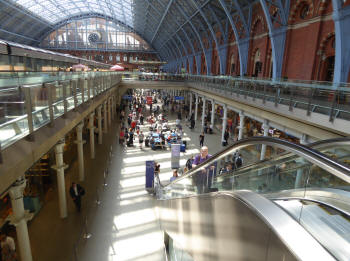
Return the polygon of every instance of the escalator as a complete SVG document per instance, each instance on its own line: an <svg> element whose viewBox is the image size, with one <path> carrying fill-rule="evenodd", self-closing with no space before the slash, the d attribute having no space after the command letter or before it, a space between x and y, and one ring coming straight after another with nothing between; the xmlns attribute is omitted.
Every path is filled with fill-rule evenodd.
<svg viewBox="0 0 350 261"><path fill-rule="evenodd" d="M311 148L281 140L265 137L255 137L239 141L230 147L214 155L208 160L166 186L160 187L157 192L159 200L157 209L161 225L164 230L169 260L324 260L350 260L350 169L348 165L349 153L349 139L326 141L313 144ZM234 153L243 155L244 163L242 167L236 168L231 159ZM267 151L265 160L260 160L260 153L262 146Z"/></svg>

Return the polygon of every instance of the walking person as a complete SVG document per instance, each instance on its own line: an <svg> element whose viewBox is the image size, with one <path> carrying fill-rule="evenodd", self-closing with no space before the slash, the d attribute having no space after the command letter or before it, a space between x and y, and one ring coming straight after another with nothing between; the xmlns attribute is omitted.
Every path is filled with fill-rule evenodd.
<svg viewBox="0 0 350 261"><path fill-rule="evenodd" d="M82 211L81 210L81 198L84 194L85 196L85 191L83 187L80 185L74 182L72 182L72 184L70 188L70 195L72 198L78 212Z"/></svg>
<svg viewBox="0 0 350 261"><path fill-rule="evenodd" d="M15 243L14 239L6 234L0 234L0 250L1 248L0 255L0 260L5 261L15 261L19 260L17 258Z"/></svg>
<svg viewBox="0 0 350 261"><path fill-rule="evenodd" d="M203 131L199 136L200 149L201 148L204 146L204 138L205 136Z"/></svg>
<svg viewBox="0 0 350 261"><path fill-rule="evenodd" d="M142 149L143 142L144 138L144 135L142 131L141 131L138 137L139 139L140 150L141 149Z"/></svg>

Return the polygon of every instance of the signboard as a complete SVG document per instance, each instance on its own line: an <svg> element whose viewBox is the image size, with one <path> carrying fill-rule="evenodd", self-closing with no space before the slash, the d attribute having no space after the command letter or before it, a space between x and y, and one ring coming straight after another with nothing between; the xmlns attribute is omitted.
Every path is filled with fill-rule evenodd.
<svg viewBox="0 0 350 261"><path fill-rule="evenodd" d="M152 103L152 96L147 96L146 99L148 105L151 105Z"/></svg>
<svg viewBox="0 0 350 261"><path fill-rule="evenodd" d="M184 96L175 96L175 100L184 100Z"/></svg>
<svg viewBox="0 0 350 261"><path fill-rule="evenodd" d="M125 100L127 100L131 101L132 100L132 96L130 95L123 95L122 99L123 98Z"/></svg>
<svg viewBox="0 0 350 261"><path fill-rule="evenodd" d="M146 181L145 185L146 189L153 189L154 187L154 161L146 161Z"/></svg>
<svg viewBox="0 0 350 261"><path fill-rule="evenodd" d="M171 167L172 169L176 169L180 167L180 149L181 145L179 144L171 144Z"/></svg>

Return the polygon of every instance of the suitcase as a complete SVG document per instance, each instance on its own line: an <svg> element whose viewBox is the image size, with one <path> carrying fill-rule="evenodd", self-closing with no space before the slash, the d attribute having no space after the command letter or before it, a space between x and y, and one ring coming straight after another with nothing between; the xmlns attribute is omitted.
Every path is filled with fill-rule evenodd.
<svg viewBox="0 0 350 261"><path fill-rule="evenodd" d="M186 145L185 144L181 144L180 148L180 152L185 152L186 150Z"/></svg>

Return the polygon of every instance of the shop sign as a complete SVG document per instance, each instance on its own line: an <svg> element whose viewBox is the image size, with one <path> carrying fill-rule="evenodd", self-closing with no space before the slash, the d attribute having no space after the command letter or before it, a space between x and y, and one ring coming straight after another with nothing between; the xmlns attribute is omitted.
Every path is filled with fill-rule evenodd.
<svg viewBox="0 0 350 261"><path fill-rule="evenodd" d="M146 161L146 188L153 188L154 186L154 161Z"/></svg>
<svg viewBox="0 0 350 261"><path fill-rule="evenodd" d="M175 100L184 100L184 96L175 96Z"/></svg>
<svg viewBox="0 0 350 261"><path fill-rule="evenodd" d="M171 147L171 167L172 169L176 169L180 167L180 146L182 145L178 144L172 144Z"/></svg>
<svg viewBox="0 0 350 261"><path fill-rule="evenodd" d="M152 103L152 96L147 96L146 99L148 105L151 105Z"/></svg>
<svg viewBox="0 0 350 261"><path fill-rule="evenodd" d="M122 99L123 98L125 100L127 100L131 101L132 100L132 96L130 95L123 95Z"/></svg>

